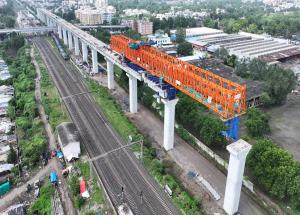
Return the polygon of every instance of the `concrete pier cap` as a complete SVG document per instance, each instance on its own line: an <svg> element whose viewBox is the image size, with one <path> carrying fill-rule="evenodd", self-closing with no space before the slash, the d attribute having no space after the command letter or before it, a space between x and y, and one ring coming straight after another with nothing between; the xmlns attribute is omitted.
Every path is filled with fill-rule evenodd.
<svg viewBox="0 0 300 215"><path fill-rule="evenodd" d="M247 155L251 149L251 145L247 142L241 139L231 144L226 147L230 154L226 184L224 201L223 208L227 214L232 215L238 211L241 191L244 171L245 164Z"/></svg>

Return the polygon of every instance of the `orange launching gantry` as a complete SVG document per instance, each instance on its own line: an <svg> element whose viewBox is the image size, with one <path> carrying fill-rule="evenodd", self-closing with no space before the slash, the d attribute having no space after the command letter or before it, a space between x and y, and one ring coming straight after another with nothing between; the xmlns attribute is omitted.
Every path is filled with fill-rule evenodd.
<svg viewBox="0 0 300 215"><path fill-rule="evenodd" d="M125 58L138 65L153 75L164 79L164 81L198 101L221 116L222 119L226 121L234 118L246 112L246 85L240 85L205 70L166 54L151 46L141 46L135 50L128 46L137 42L129 38L122 35L113 35L111 38L111 48L119 54L123 54Z"/></svg>

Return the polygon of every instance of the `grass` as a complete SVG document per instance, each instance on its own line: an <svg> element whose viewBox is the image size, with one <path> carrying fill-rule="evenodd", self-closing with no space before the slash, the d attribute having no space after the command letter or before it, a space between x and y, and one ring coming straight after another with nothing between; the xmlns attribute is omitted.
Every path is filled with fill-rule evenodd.
<svg viewBox="0 0 300 215"><path fill-rule="evenodd" d="M40 68L41 76L41 87L42 103L45 110L45 112L48 116L49 118L49 122L53 130L55 130L56 126L57 126L63 122L70 121L70 119L67 111L65 107L61 102L59 93L52 80L37 50L35 55L37 61Z"/></svg>
<svg viewBox="0 0 300 215"><path fill-rule="evenodd" d="M81 214L94 214L98 211L94 211L95 209L97 210L98 208L104 213L106 203L107 203L104 191L103 190L97 183L96 179L93 175L89 174L91 173L90 166L88 162L77 161L74 166L74 170L69 177L68 181L69 187L71 191L71 196L73 203L77 209L79 209ZM79 195L79 185L80 181L79 180L80 176L84 178L87 184L88 189L90 193L90 198L86 200L82 200L80 196Z"/></svg>
<svg viewBox="0 0 300 215"><path fill-rule="evenodd" d="M109 93L107 89L106 88L99 85L96 81L92 80L88 79L90 80L87 80L87 85L89 89L92 93L97 103L101 108L107 118L112 125L121 136L124 140L128 140L128 138L130 135L134 137L138 135L138 132L134 125L133 125L123 113L120 107Z"/></svg>
<svg viewBox="0 0 300 215"><path fill-rule="evenodd" d="M29 213L27 214L37 214L34 212L38 212L39 214L50 215L51 213L51 205L52 197L54 193L54 189L53 185L49 182L43 186L40 190L40 195L38 199L34 201L29 210Z"/></svg>
<svg viewBox="0 0 300 215"><path fill-rule="evenodd" d="M187 215L189 214L198 215L202 214L200 203L201 201L194 198L186 192L184 187L176 180L174 176L165 173L165 169L161 162L156 159L156 154L155 149L151 147L149 143L146 142L144 145L143 158L143 163L146 168L150 173L155 180L159 183L162 189L167 184L170 186L174 193L172 199L173 203L177 206L182 213ZM127 139L129 135L134 135L135 138L142 136L142 134L139 134L137 128L129 120L124 114L119 106L106 88L99 85L96 81L88 79L87 83L89 90L94 92L93 95L97 103L101 108L108 120L123 139ZM140 152L140 145L133 145L131 149L135 152Z"/></svg>

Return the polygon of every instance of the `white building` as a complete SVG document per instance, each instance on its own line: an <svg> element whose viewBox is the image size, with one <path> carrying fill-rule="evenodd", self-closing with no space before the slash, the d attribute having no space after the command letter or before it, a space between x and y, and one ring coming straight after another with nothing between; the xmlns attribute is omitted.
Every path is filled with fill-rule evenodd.
<svg viewBox="0 0 300 215"><path fill-rule="evenodd" d="M167 35L169 34L164 34L160 32L156 32L156 33L152 35L148 35L147 38L148 36L148 41L150 41L150 40L154 42L155 42L157 47L161 47L163 45L172 43L171 42L171 40L169 36Z"/></svg>
<svg viewBox="0 0 300 215"><path fill-rule="evenodd" d="M0 123L0 133L4 134L2 133L5 133L6 134L10 132L15 125L15 123L13 122L11 122L11 120L7 118L1 118Z"/></svg>
<svg viewBox="0 0 300 215"><path fill-rule="evenodd" d="M108 1L106 0L95 0L95 7L98 9L104 9L108 7Z"/></svg>
<svg viewBox="0 0 300 215"><path fill-rule="evenodd" d="M58 136L58 142L60 146L66 160L70 162L73 159L78 159L81 152L80 145L79 137L79 133L74 123L66 122L65 123L61 123L57 128Z"/></svg>
<svg viewBox="0 0 300 215"><path fill-rule="evenodd" d="M95 8L88 7L84 7L79 9L75 11L75 15L77 19L79 19L82 24L87 25L98 25L106 23L111 23L111 21L116 12L116 9L112 6L106 6L108 7L99 8L95 9Z"/></svg>
<svg viewBox="0 0 300 215"><path fill-rule="evenodd" d="M9 95L6 95L0 94L0 108L7 108L9 106L9 102L13 99L13 96Z"/></svg>
<svg viewBox="0 0 300 215"><path fill-rule="evenodd" d="M152 14L148 11L144 9L127 9L123 10L123 11L126 17L127 16L134 16L144 15L148 15Z"/></svg>

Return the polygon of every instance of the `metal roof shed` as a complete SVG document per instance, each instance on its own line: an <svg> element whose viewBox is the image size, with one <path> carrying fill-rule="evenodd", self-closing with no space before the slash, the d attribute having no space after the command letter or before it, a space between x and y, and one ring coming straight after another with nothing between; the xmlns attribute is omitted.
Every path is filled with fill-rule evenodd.
<svg viewBox="0 0 300 215"><path fill-rule="evenodd" d="M57 128L58 136L58 141L65 158L69 161L70 161L75 158L79 158L80 152L81 152L80 147L79 133L74 123L69 122L65 122L60 124Z"/></svg>

